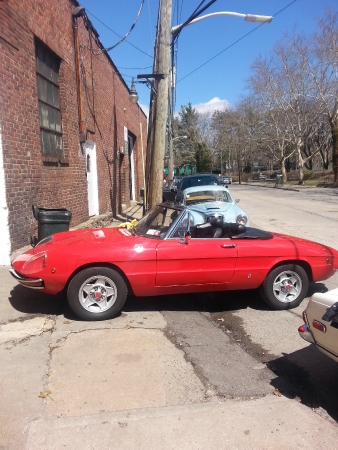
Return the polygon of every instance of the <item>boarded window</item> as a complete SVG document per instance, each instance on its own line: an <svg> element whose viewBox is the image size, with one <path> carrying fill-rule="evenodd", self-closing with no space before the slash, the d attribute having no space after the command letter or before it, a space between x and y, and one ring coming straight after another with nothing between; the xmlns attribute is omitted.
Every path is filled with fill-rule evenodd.
<svg viewBox="0 0 338 450"><path fill-rule="evenodd" d="M36 64L39 110L41 149L43 155L47 160L56 161L56 160L63 161L63 149L62 130L60 104L60 98L59 77L60 59L40 41L36 40Z"/></svg>

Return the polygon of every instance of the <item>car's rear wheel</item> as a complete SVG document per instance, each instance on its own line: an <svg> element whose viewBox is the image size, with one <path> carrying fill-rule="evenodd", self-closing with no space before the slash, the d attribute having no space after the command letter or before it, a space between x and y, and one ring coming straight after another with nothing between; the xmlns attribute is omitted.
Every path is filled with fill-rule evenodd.
<svg viewBox="0 0 338 450"><path fill-rule="evenodd" d="M300 266L295 264L289 264L277 267L270 271L260 288L261 295L265 302L275 309L280 310L292 309L298 306L306 296L308 290L309 282L306 271Z"/></svg>
<svg viewBox="0 0 338 450"><path fill-rule="evenodd" d="M68 286L67 296L69 305L76 315L82 319L87 320L103 320L110 319L119 314L126 300L127 294L127 286L121 275L111 268L105 267L91 267L83 270L75 275Z"/></svg>

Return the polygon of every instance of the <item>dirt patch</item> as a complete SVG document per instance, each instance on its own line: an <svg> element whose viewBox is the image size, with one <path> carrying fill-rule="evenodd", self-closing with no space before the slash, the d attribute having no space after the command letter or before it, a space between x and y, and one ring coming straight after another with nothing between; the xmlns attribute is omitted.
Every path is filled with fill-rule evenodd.
<svg viewBox="0 0 338 450"><path fill-rule="evenodd" d="M80 229L97 228L101 228L114 226L118 226L121 222L119 220L115 219L111 213L103 215L96 217L85 222L80 224L79 226L75 227L75 229Z"/></svg>
<svg viewBox="0 0 338 450"><path fill-rule="evenodd" d="M221 312L217 313L212 313L210 314L212 318L217 324L219 328L239 345L249 354L262 363L265 364L270 361L276 359L275 355L270 354L260 345L252 342L249 335L246 332L244 328L243 319L235 315L230 312Z"/></svg>
<svg viewBox="0 0 338 450"><path fill-rule="evenodd" d="M317 187L326 188L338 188L338 183L336 183L332 182L332 183L324 181L325 182L319 182L317 185Z"/></svg>

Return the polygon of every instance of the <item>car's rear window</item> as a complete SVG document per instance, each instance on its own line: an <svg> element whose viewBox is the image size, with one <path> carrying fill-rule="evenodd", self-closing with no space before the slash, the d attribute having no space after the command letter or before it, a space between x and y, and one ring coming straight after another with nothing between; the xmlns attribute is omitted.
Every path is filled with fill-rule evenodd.
<svg viewBox="0 0 338 450"><path fill-rule="evenodd" d="M182 191L190 187L200 186L207 185L217 185L217 179L211 176L205 176L203 177L193 177L185 179L183 179L180 186L180 190Z"/></svg>

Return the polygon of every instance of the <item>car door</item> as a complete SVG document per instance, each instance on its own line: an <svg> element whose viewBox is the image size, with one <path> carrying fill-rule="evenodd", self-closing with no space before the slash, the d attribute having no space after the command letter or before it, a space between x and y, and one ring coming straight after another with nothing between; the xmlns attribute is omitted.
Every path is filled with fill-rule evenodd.
<svg viewBox="0 0 338 450"><path fill-rule="evenodd" d="M218 239L214 238L192 239L187 240L178 238L172 238L160 242L157 247L156 277L155 284L159 287L169 286L206 285L226 285L233 277L236 265L237 257L237 245L229 239L224 238Z"/></svg>

